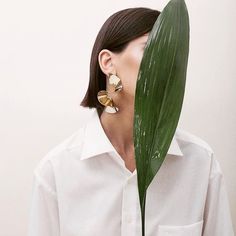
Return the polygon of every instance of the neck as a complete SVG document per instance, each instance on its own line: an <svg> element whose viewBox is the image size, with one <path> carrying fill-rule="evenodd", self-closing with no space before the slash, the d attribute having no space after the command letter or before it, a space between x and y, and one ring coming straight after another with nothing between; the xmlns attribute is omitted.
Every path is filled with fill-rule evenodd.
<svg viewBox="0 0 236 236"><path fill-rule="evenodd" d="M101 124L106 134L110 141L113 145L118 151L119 153L123 153L126 154L133 150L134 146L133 141L133 130L134 108L134 103L132 102L128 103L123 106L118 106L119 110L117 113L111 114L104 111L101 115L100 118Z"/></svg>

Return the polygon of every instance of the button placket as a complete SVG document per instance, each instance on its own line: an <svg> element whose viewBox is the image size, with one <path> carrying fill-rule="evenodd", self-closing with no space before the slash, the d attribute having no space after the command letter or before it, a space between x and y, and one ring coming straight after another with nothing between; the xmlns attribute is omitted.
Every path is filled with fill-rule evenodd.
<svg viewBox="0 0 236 236"><path fill-rule="evenodd" d="M135 176L130 176L132 177L127 178L123 188L122 210L122 216L121 235L124 236L135 236L136 215L136 204L137 199L136 197L137 191L135 181Z"/></svg>

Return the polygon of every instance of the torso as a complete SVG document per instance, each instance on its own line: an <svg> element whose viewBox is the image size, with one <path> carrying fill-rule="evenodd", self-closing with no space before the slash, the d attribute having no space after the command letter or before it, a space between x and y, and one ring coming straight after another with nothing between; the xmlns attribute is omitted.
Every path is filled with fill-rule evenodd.
<svg viewBox="0 0 236 236"><path fill-rule="evenodd" d="M131 172L132 172L136 169L136 165L134 151L133 149L130 154L126 155L128 154L122 154L117 151L120 155L125 163L126 168Z"/></svg>

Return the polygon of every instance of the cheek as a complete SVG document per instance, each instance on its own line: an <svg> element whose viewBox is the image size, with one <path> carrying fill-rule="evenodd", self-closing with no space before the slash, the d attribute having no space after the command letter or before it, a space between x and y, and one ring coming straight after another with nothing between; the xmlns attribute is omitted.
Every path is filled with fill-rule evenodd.
<svg viewBox="0 0 236 236"><path fill-rule="evenodd" d="M143 54L143 50L138 48L139 49L137 49L130 51L123 55L120 66L120 73L119 73L122 79L122 83L124 84L124 91L133 94L136 84L139 68L142 58Z"/></svg>
<svg viewBox="0 0 236 236"><path fill-rule="evenodd" d="M135 49L137 50L133 50L127 54L124 60L124 65L128 70L132 70L132 74L136 74L138 72L140 64L142 59L143 53L143 51L139 49Z"/></svg>

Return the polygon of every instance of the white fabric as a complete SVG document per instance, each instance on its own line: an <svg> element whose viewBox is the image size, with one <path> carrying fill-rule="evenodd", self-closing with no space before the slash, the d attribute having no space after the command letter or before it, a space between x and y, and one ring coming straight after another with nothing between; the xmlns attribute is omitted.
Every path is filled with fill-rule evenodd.
<svg viewBox="0 0 236 236"><path fill-rule="evenodd" d="M35 169L29 222L29 229L28 236L141 236L141 221L137 182L137 175L136 170L132 173L126 168L123 160L108 139L101 125L97 112L93 109L91 118L73 134L46 154ZM228 199L223 176L219 163L215 158L211 147L202 139L181 129L177 128L166 157L160 169L148 188L146 202L146 236L234 236Z"/></svg>

